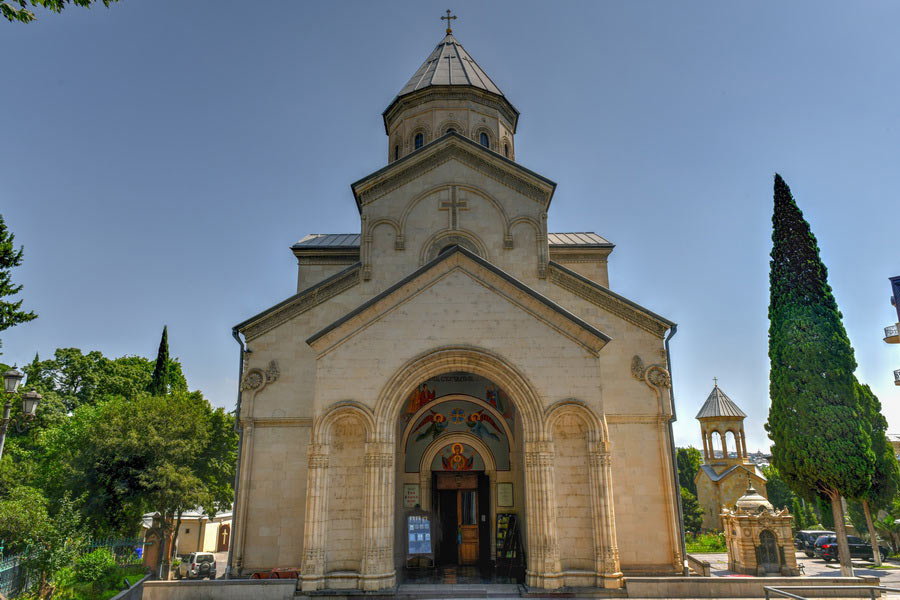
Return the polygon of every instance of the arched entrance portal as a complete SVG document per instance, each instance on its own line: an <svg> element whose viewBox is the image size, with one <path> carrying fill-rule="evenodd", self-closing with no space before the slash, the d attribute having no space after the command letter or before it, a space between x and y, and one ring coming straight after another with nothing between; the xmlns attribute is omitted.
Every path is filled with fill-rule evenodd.
<svg viewBox="0 0 900 600"><path fill-rule="evenodd" d="M521 419L513 401L504 389L489 378L466 371L453 371L433 376L417 384L407 397L397 419L396 476L398 497L395 523L399 524L397 546L405 553L411 535L405 528L406 515L419 508L429 513L434 524L433 552L436 567L479 567L479 573L490 573L498 559L497 522L506 523L512 513L518 525L525 522L525 507ZM524 569L515 569L521 562L521 550L524 546L524 533L520 526L513 532L501 531L500 542L516 549L503 555L500 560L518 577L524 577ZM396 565L398 570L406 566L407 556Z"/></svg>

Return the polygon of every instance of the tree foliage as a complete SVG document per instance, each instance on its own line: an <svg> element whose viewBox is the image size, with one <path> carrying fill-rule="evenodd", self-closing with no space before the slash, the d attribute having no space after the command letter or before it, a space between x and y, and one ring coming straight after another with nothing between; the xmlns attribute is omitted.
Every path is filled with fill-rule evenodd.
<svg viewBox="0 0 900 600"><path fill-rule="evenodd" d="M162 396L169 393L169 352L167 336L167 326L164 326L158 351L156 361L147 390L152 395Z"/></svg>
<svg viewBox="0 0 900 600"><path fill-rule="evenodd" d="M0 217L0 332L18 324L28 322L38 317L34 312L21 310L23 300L9 301L3 299L16 295L21 291L23 286L13 284L11 274L13 268L21 265L24 251L23 247L15 248L14 243L14 234L9 231L1 214Z"/></svg>
<svg viewBox="0 0 900 600"><path fill-rule="evenodd" d="M685 531L697 534L702 527L704 509L700 505L696 496L684 487L681 487L681 493L683 517Z"/></svg>
<svg viewBox="0 0 900 600"><path fill-rule="evenodd" d="M676 455L677 465L679 476L680 486L686 489L696 496L697 492L695 478L696 475L699 470L702 459L701 453L698 449L691 447L685 448L676 448Z"/></svg>
<svg viewBox="0 0 900 600"><path fill-rule="evenodd" d="M856 390L863 424L870 439L875 461L873 474L870 486L861 496L870 503L870 509L876 512L881 509L889 507L900 489L900 467L894 454L892 446L886 436L887 422L881 410L881 404L868 385L856 383Z"/></svg>
<svg viewBox="0 0 900 600"><path fill-rule="evenodd" d="M857 497L869 489L875 462L870 439L861 423L854 373L856 361L831 289L827 282L827 271L820 258L816 240L783 179L776 173L774 187L773 246L771 254L769 319L770 394L771 404L766 429L774 443L772 447L773 463L787 483L804 497L819 494L829 497L835 517L841 513L840 496ZM842 518L836 518L836 530L842 558L842 574L852 575Z"/></svg>
<svg viewBox="0 0 900 600"><path fill-rule="evenodd" d="M70 4L75 6L86 7L96 4L98 0L0 0L0 14L10 22L14 22L29 23L36 20L36 15L29 9L29 5L35 7L41 7L54 12L59 13ZM100 0L107 7L113 2L118 0Z"/></svg>
<svg viewBox="0 0 900 600"><path fill-rule="evenodd" d="M766 488L767 498L774 508L781 509L786 507L792 510L794 500L798 498L791 489L778 472L777 468L772 465L762 466L763 475L766 477Z"/></svg>

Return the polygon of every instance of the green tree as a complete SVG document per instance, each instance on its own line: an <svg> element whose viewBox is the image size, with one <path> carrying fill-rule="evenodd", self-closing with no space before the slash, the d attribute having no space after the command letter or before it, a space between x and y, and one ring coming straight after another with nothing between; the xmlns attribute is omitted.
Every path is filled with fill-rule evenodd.
<svg viewBox="0 0 900 600"><path fill-rule="evenodd" d="M28 23L36 19L36 15L32 11L28 9L28 5L44 8L53 12L60 13L69 4L84 7L88 7L98 2L95 0L0 0L0 13L5 18L11 22L17 21L23 23ZM118 0L102 0L103 4L108 7L112 2L116 2Z"/></svg>
<svg viewBox="0 0 900 600"><path fill-rule="evenodd" d="M40 491L34 488L25 486L19 486L12 489L0 499L0 544L3 548L2 553L6 555L18 554L25 551L28 539L36 537L47 522L48 518L47 505L47 500Z"/></svg>
<svg viewBox="0 0 900 600"><path fill-rule="evenodd" d="M73 563L87 548L88 538L81 516L74 503L67 495L61 501L58 508L46 524L27 539L28 551L25 556L25 567L32 575L39 598L47 598L52 595L54 587L53 576Z"/></svg>
<svg viewBox="0 0 900 600"><path fill-rule="evenodd" d="M702 455L698 449L691 447L685 448L677 448L676 453L677 463L680 485L688 490L696 496L697 492L695 478L702 461Z"/></svg>
<svg viewBox="0 0 900 600"><path fill-rule="evenodd" d="M791 503L791 512L794 517L794 530L803 530L808 528L809 524L806 520L806 514L798 497L794 496Z"/></svg>
<svg viewBox="0 0 900 600"><path fill-rule="evenodd" d="M878 511L889 506L900 488L900 470L891 445L886 436L887 422L881 411L881 403L868 386L856 381L856 388L862 419L871 441L872 449L875 458L874 471L870 486L861 496L860 503L864 518L865 528L869 533L870 543L872 544L874 561L877 567L882 564L878 547L876 530L872 516L872 510ZM854 524L860 532L861 530L854 520Z"/></svg>
<svg viewBox="0 0 900 600"><path fill-rule="evenodd" d="M21 265L23 256L23 247L15 248L14 243L14 235L8 229L1 214L0 217L0 332L18 324L28 322L38 317L34 312L21 310L23 300L7 301L3 298L17 295L22 289L22 284L16 285L12 283L11 272L13 268Z"/></svg>
<svg viewBox="0 0 900 600"><path fill-rule="evenodd" d="M684 524L685 531L696 534L701 530L703 520L704 510L700 505L695 495L690 492L687 488L681 486L681 494Z"/></svg>
<svg viewBox="0 0 900 600"><path fill-rule="evenodd" d="M772 441L773 464L795 491L807 497L815 493L827 497L831 503L840 553L842 576L853 576L840 497L858 497L869 488L874 469L874 459L869 438L861 422L854 375L856 361L831 289L827 282L827 271L820 259L816 240L783 179L776 173L774 187L773 246L771 257L769 320L770 393L771 405L766 428Z"/></svg>
<svg viewBox="0 0 900 600"><path fill-rule="evenodd" d="M152 395L162 396L169 393L169 371L168 367L169 361L169 351L167 337L167 326L164 326L158 350L156 362L147 391Z"/></svg>
<svg viewBox="0 0 900 600"><path fill-rule="evenodd" d="M789 508L793 507L793 502L797 497L778 472L777 468L771 465L761 467L766 480L766 492L768 500L776 509Z"/></svg>

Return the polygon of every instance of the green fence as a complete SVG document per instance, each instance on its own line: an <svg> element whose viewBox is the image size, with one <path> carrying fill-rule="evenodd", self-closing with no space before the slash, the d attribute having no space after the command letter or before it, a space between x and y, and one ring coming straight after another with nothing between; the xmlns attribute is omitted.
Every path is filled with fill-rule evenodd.
<svg viewBox="0 0 900 600"><path fill-rule="evenodd" d="M21 593L26 588L27 576L24 566L24 555L13 555L0 560L0 593L7 598L13 598Z"/></svg>

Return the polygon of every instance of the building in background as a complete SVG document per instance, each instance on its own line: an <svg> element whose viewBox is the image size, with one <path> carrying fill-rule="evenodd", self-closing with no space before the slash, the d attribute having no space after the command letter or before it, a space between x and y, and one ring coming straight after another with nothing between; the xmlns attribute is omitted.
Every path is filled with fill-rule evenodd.
<svg viewBox="0 0 900 600"><path fill-rule="evenodd" d="M891 344L896 344L900 343L900 276L890 278L892 293L890 301L896 310L898 322L893 325L888 326L884 328L884 342ZM895 385L900 386L900 368L893 371Z"/></svg>
<svg viewBox="0 0 900 600"><path fill-rule="evenodd" d="M700 421L704 461L695 477L698 501L704 510L703 529L722 530L721 514L723 507L733 508L734 504L751 485L767 498L765 487L766 480L760 468L752 462L747 452L743 421L746 415L716 384L695 418Z"/></svg>

